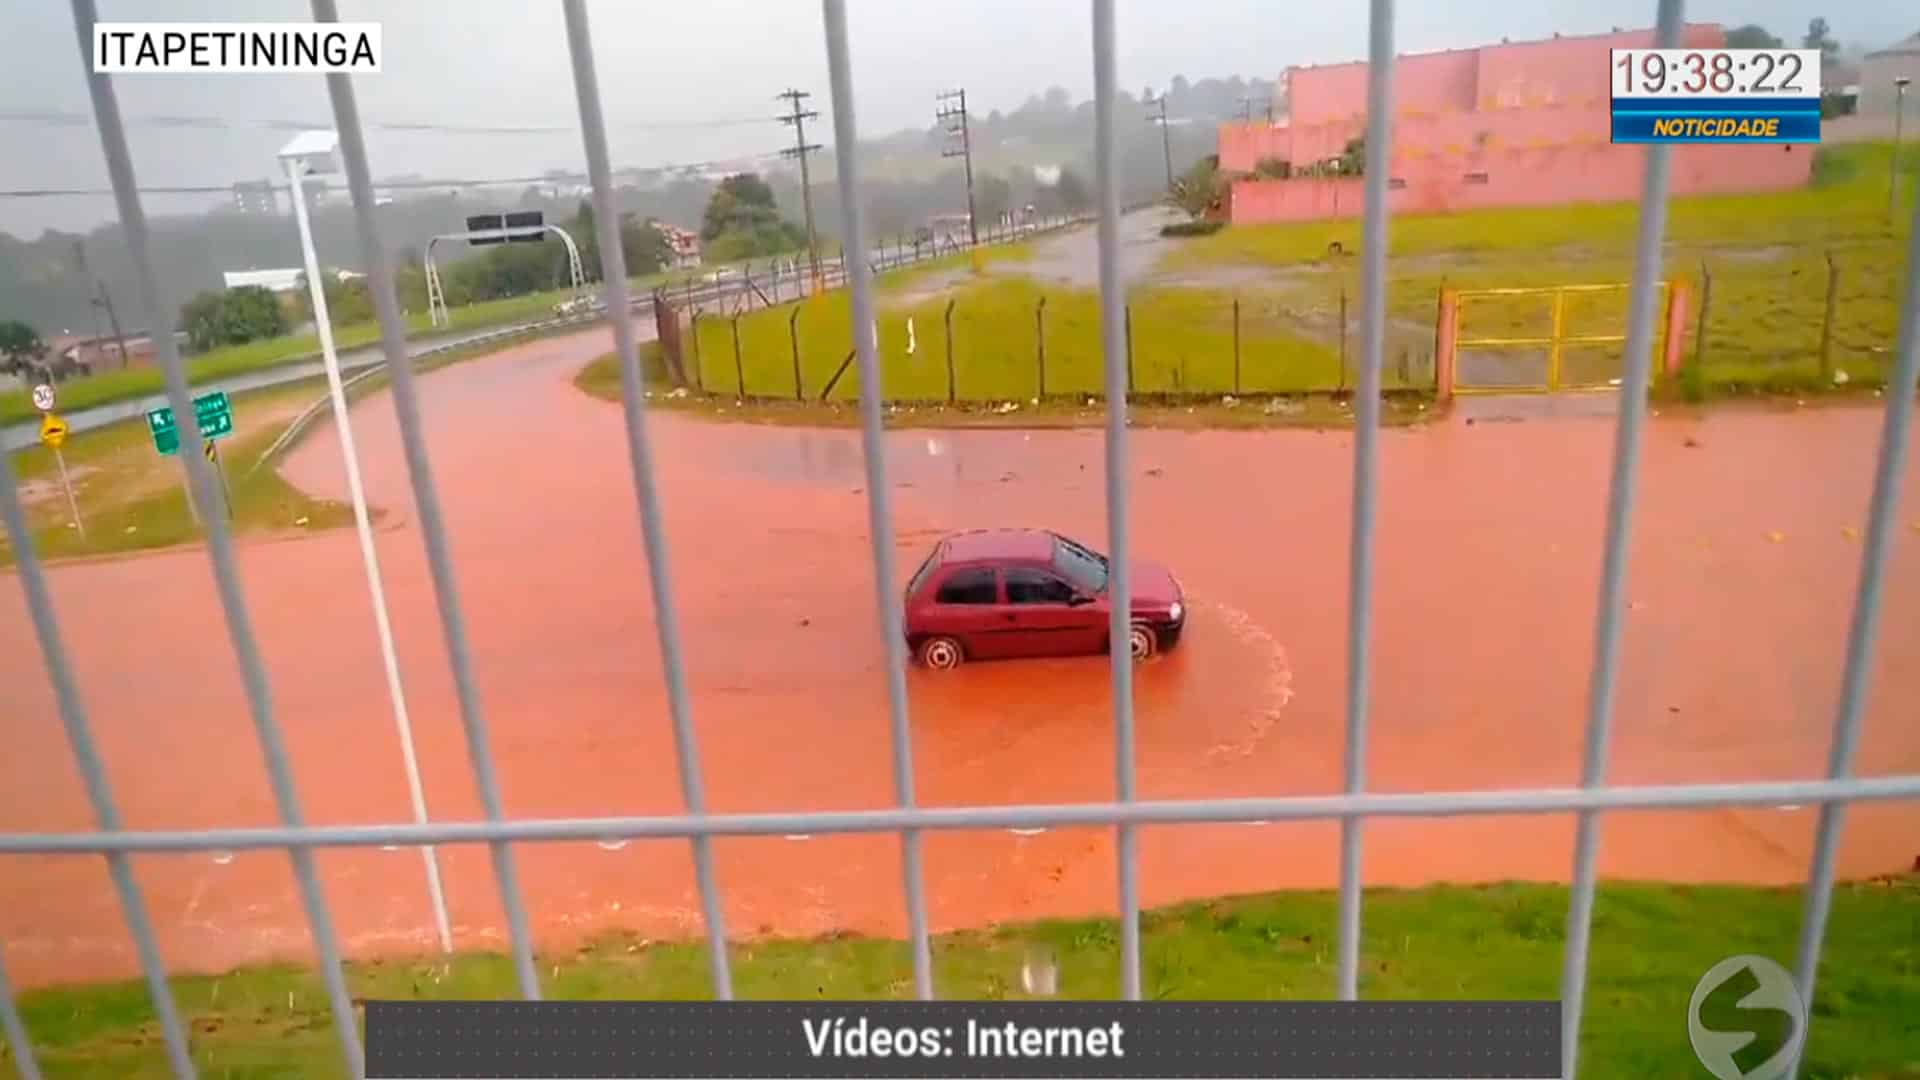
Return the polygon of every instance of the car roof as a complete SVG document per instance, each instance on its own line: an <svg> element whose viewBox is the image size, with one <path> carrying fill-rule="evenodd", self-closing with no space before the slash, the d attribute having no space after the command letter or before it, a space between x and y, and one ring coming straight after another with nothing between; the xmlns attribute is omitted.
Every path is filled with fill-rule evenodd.
<svg viewBox="0 0 1920 1080"><path fill-rule="evenodd" d="M1056 540L1053 533L1037 529L982 529L956 533L947 537L943 543L942 562L958 562L1004 559L1046 561L1053 557Z"/></svg>

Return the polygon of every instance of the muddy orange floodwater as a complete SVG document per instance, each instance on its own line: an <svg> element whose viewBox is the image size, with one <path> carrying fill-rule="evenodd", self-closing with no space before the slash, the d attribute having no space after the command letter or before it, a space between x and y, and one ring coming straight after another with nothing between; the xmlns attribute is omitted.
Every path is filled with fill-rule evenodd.
<svg viewBox="0 0 1920 1080"><path fill-rule="evenodd" d="M608 347L599 331L529 344L422 379L423 406L505 805L512 816L676 813L683 809L620 410L570 386L579 365ZM1874 408L1655 417L1647 433L1609 779L1638 783L1814 776L1824 771L1880 422ZM1468 424L1461 418L1383 435L1368 785L1386 791L1565 785L1578 781L1612 426L1603 416ZM658 413L650 420L709 804L718 812L866 808L892 803L889 732L858 432L729 425ZM1178 650L1138 672L1138 784L1141 797L1326 793L1341 787L1351 434L1301 431L1194 433L1140 430L1130 439L1135 551L1171 564L1190 594L1190 630ZM124 816L136 828L270 824L276 815L203 551L184 550L54 570L54 596ZM409 818L406 788L355 536L343 531L242 546L247 597L310 821L365 824ZM947 675L909 673L917 796L926 805L1105 799L1113 793L1114 753L1104 659L978 663ZM1100 431L891 432L885 445L903 575L943 530L986 525L1046 526L1106 545ZM473 820L480 812L389 397L355 409L412 719L433 816ZM734 934L900 933L905 923L897 838L795 836L716 841L727 920ZM929 834L926 883L935 928L1114 909L1117 878L1110 830ZM205 971L311 949L284 853L140 857L136 863L171 966ZM543 944L619 926L657 937L701 932L685 841L520 846L520 873ZM15 979L27 983L134 974L137 966L100 858L0 860L0 938ZM1807 872L1812 811L1771 809L1609 815L1602 837L1602 873L1629 878L1791 883ZM73 831L93 826L18 590L0 589L0 829ZM1143 901L1336 883L1335 824L1169 826L1141 833ZM1375 885L1567 876L1573 822L1559 816L1377 821L1366 827L1365 877ZM1910 468L1860 766L1865 774L1920 770L1920 530L1920 497ZM334 920L352 953L432 949L435 938L418 854L368 848L319 856ZM1856 876L1905 868L1920 851L1920 811L1889 803L1849 814L1840 869ZM500 945L504 918L485 848L442 851L455 934L464 945ZM346 498L338 442L322 430L284 465L305 490Z"/></svg>

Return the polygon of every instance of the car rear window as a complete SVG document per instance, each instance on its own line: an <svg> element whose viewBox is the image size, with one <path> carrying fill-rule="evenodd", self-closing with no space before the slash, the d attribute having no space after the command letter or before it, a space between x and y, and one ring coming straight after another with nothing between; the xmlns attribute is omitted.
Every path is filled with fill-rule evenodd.
<svg viewBox="0 0 1920 1080"><path fill-rule="evenodd" d="M906 595L912 597L918 593L931 572L938 564L945 545L942 543L934 548L914 573L907 586Z"/></svg>

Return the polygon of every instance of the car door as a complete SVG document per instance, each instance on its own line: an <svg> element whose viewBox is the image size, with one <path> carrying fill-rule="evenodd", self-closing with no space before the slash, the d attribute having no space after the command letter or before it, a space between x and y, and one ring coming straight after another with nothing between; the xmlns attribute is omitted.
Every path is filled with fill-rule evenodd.
<svg viewBox="0 0 1920 1080"><path fill-rule="evenodd" d="M970 565L952 568L935 584L933 601L928 610L930 631L951 636L959 640L970 658L985 659L1008 655L1010 633L1014 628L1013 620L1000 600L1000 585L996 568L986 565Z"/></svg>
<svg viewBox="0 0 1920 1080"><path fill-rule="evenodd" d="M1076 655L1097 651L1105 624L1096 604L1076 601L1079 591L1058 575L1047 569L1033 566L1012 566L1002 571L1007 611L1011 612L1015 628L1008 646L1014 655L1041 656Z"/></svg>

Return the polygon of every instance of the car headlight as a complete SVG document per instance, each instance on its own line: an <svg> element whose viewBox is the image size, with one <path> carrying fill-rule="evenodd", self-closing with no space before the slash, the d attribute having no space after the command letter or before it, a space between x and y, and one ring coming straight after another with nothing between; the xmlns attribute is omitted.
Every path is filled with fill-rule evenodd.
<svg viewBox="0 0 1920 1080"><path fill-rule="evenodd" d="M1183 605L1177 601L1170 605L1168 614L1171 621L1178 622L1182 619L1184 612Z"/></svg>

